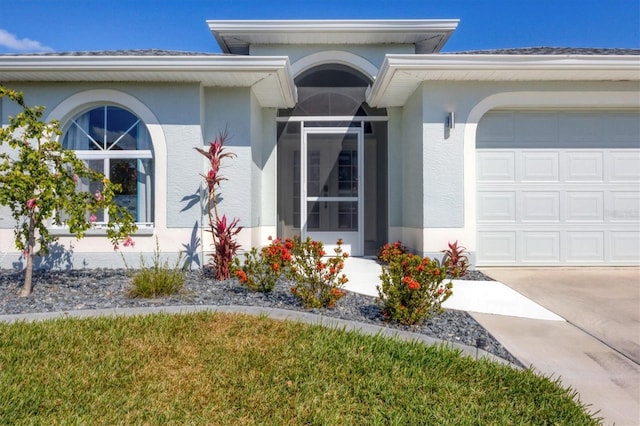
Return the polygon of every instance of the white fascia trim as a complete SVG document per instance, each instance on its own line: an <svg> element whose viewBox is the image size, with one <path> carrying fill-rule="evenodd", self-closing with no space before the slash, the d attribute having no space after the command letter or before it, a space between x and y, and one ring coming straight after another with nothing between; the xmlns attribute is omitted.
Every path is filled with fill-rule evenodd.
<svg viewBox="0 0 640 426"><path fill-rule="evenodd" d="M619 80L636 81L640 80L640 56L626 55L512 55L456 54L430 54L426 55L387 55L380 68L377 78L368 95L367 101L372 107L402 105L381 105L380 103L392 84L397 73L402 73L403 90L407 91L408 80L413 80L413 91L424 81L553 81L606 81Z"/></svg>
<svg viewBox="0 0 640 426"><path fill-rule="evenodd" d="M311 42L302 40L288 41L281 36L321 34L331 40L331 35L356 34L363 36L351 41L358 44L365 43L369 37L389 36L389 42L397 42L397 37L410 35L414 38L413 42L421 41L426 33L441 33L446 40L457 27L459 20L455 19L378 19L372 20L208 20L207 25L219 44L223 52L230 53L231 49L225 40L229 37L234 43L258 44L298 44ZM345 40L339 39L341 45Z"/></svg>
<svg viewBox="0 0 640 426"><path fill-rule="evenodd" d="M115 56L58 56L54 55L40 56L21 56L0 56L0 80L4 72L27 71L31 72L78 71L180 71L184 72L193 71L263 71L274 72L285 69L290 70L289 58L285 56L187 56L169 57Z"/></svg>
<svg viewBox="0 0 640 426"><path fill-rule="evenodd" d="M260 98L261 104L266 105L273 104L286 107L293 107L298 100L289 59L285 56L187 56L169 57L107 56L85 57L46 55L48 56L0 56L0 81L132 81L155 82L188 82L199 83L206 86L231 87L240 86L235 80L224 78L226 74L241 73L245 75L256 74L247 80L253 83L243 83L245 87L276 85L275 89L282 99L275 101ZM220 75L222 79L215 79L216 74ZM265 77L266 73L272 78Z"/></svg>
<svg viewBox="0 0 640 426"><path fill-rule="evenodd" d="M347 31L366 32L370 31L378 33L435 30L441 31L446 30L452 31L456 29L460 19L380 19L358 20L312 20L206 20L211 31L227 31L252 33L281 32Z"/></svg>

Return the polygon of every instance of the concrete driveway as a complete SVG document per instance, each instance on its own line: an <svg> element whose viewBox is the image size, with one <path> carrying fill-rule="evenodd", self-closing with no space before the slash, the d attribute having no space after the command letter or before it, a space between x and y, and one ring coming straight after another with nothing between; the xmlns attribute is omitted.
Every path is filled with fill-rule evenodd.
<svg viewBox="0 0 640 426"><path fill-rule="evenodd" d="M493 278L505 284L562 317L569 322L632 360L640 365L640 268L630 267L618 268L584 267L582 268L483 268L483 271Z"/></svg>
<svg viewBox="0 0 640 426"><path fill-rule="evenodd" d="M561 378L562 383L577 390L583 402L591 404L592 411L600 410L606 424L640 425L640 267L615 268L586 267L581 268L479 268L486 274L512 288L563 318L566 322L540 321L481 314L472 314L487 329L515 356L526 365L531 365L543 374Z"/></svg>

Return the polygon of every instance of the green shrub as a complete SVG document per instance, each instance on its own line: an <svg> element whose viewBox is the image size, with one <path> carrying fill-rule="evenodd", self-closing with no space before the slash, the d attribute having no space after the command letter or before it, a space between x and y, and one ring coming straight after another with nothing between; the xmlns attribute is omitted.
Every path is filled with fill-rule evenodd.
<svg viewBox="0 0 640 426"><path fill-rule="evenodd" d="M147 266L143 257L141 255L141 268L131 273L132 279L131 285L127 291L127 296L133 298L153 298L172 295L180 291L183 287L185 280L185 272L180 266L182 255L179 256L174 266L170 268L168 260L161 261L159 246L156 238L156 249L154 250L153 265Z"/></svg>
<svg viewBox="0 0 640 426"><path fill-rule="evenodd" d="M254 291L264 292L268 292L272 291L278 280L290 263L292 258L290 250L293 248L294 244L292 240L288 239L283 242L278 239L274 239L269 246L264 247L258 251L257 248L252 248L250 252L245 253L245 257L242 267L238 258L234 258L234 274L239 280L241 284Z"/></svg>
<svg viewBox="0 0 640 426"><path fill-rule="evenodd" d="M383 270L381 277L381 286L377 286L379 296L378 303L386 319L408 325L420 324L433 313L442 311L441 304L452 295L452 282L444 283L446 276L446 268L440 266L437 261L410 254L397 255Z"/></svg>
<svg viewBox="0 0 640 426"><path fill-rule="evenodd" d="M291 288L292 293L300 299L306 308L334 307L337 301L346 294L341 288L348 280L345 274L341 274L347 254L342 252L342 241L338 240L334 256L324 259L326 253L321 242L315 241L308 238L303 242L295 237L291 251L292 257L291 262L286 270L287 276L295 283Z"/></svg>

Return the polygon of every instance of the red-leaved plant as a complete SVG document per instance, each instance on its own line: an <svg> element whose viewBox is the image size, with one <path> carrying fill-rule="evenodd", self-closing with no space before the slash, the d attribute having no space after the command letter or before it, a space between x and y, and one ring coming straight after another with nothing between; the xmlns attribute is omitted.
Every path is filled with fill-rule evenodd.
<svg viewBox="0 0 640 426"><path fill-rule="evenodd" d="M461 277L465 275L469 266L468 256L466 254L466 248L462 246L459 246L457 240L454 243L448 242L448 249L442 251L445 255L443 260L443 264L445 267L449 276L456 278Z"/></svg>
<svg viewBox="0 0 640 426"><path fill-rule="evenodd" d="M204 177L208 189L207 202L207 210L210 229L206 231L212 232L214 251L211 255L210 262L213 266L215 278L222 281L230 277L230 267L240 246L236 240L238 233L243 229L238 224L239 219L235 218L228 223L226 215L219 216L217 205L217 189L225 178L219 173L222 159L235 157L234 153L225 151L224 143L228 138L228 132L226 128L211 142L208 150L196 149L209 160L210 169Z"/></svg>

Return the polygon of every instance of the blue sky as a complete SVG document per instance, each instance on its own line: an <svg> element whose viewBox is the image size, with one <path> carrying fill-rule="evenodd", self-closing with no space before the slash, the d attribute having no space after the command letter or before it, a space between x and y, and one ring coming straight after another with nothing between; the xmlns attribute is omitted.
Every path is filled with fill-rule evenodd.
<svg viewBox="0 0 640 426"><path fill-rule="evenodd" d="M152 48L209 52L219 52L218 47L205 22L210 19L460 19L459 27L442 51L453 51L516 47L548 46L567 47L611 47L640 48L640 1L636 0L333 0L181 0L0 0L0 53L15 53L45 51L73 51Z"/></svg>

